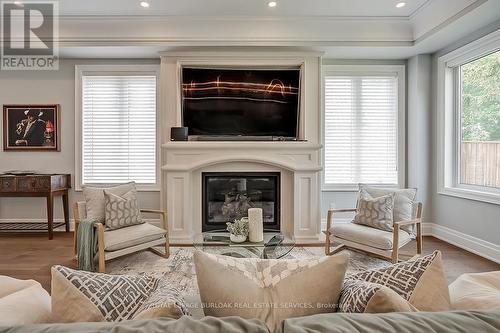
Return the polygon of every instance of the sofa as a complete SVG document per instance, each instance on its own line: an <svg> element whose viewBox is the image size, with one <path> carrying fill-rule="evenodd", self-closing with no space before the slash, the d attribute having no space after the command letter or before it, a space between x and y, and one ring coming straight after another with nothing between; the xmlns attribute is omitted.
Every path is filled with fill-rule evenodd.
<svg viewBox="0 0 500 333"><path fill-rule="evenodd" d="M54 266L52 278L52 297L36 282L0 277L0 322L0 332L54 333L65 332L229 332L293 332L350 332L447 333L500 332L500 272L492 272L463 275L450 285L449 298L447 285L442 283L436 277L444 275L439 266L441 254L437 252L418 259L383 268L349 275L342 282L343 274L339 283L344 285L338 303L338 311L291 312L284 316L276 316L273 324L269 325L269 313L258 311L250 315L235 308L235 312L204 311L206 316L197 318L190 315L185 306L163 279L139 275L111 275L71 270L62 266ZM382 278L390 284L387 279L391 274L398 276L417 266L421 268L427 263L427 268L419 276L418 286L404 299L389 288L361 280L365 276ZM345 254L326 258L314 266L299 271L300 282L304 282L304 276L328 276L327 283L331 284L332 276L313 269L337 269L339 263L345 265ZM216 289L212 278L210 285L201 288L218 290L234 301L238 298L245 302L249 302L248 290L244 290L236 275L229 278L234 288ZM239 274L234 268L223 266L209 260L201 253L193 259L215 268L216 278L223 274ZM409 307L400 307L388 308L394 295ZM354 299L361 304L379 304L368 311L368 305L362 310L358 307L349 307ZM293 260L275 262L272 268L276 270L280 264L290 270ZM293 294L301 296L299 302L307 302L306 288ZM350 298L350 288L354 285L360 294L357 298ZM210 297L203 300L203 304L224 304ZM447 297L446 306L439 308L440 293ZM225 256L211 256L229 265L232 261ZM367 294L378 301L365 303ZM405 286L410 284L409 275L405 275ZM208 272L196 269L198 277ZM287 275L285 281L295 281ZM291 289L287 287L285 292L289 294ZM91 316L94 311L100 315Z"/></svg>
<svg viewBox="0 0 500 333"><path fill-rule="evenodd" d="M329 333L370 333L374 332L401 333L500 333L500 310L492 311L469 311L427 312L373 314L355 314L337 313L316 315L287 319L282 321L276 332L281 333L312 333L316 332ZM165 318L133 321L127 321L116 323L106 322L59 324L43 324L8 327L0 327L0 333L67 333L110 332L143 333L195 332L214 333L220 332L229 333L269 333L269 330L264 322L256 319L250 320L234 317L217 318L213 317L205 317L201 319L195 319L188 316L184 316L179 319L169 319Z"/></svg>

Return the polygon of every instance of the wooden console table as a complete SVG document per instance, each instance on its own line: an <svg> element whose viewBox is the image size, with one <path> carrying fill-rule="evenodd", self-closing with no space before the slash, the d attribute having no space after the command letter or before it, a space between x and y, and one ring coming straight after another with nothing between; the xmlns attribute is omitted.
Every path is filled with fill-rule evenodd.
<svg viewBox="0 0 500 333"><path fill-rule="evenodd" d="M55 196L62 196L65 226L66 232L69 232L69 218L68 195L68 189L71 188L71 174L40 174L22 175L0 174L0 197L46 197L47 205L47 226L49 239L53 239L53 202Z"/></svg>

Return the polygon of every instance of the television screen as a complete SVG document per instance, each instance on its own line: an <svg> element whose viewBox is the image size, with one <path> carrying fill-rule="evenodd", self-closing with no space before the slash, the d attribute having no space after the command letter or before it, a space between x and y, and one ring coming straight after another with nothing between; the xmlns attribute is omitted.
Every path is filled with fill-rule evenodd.
<svg viewBox="0 0 500 333"><path fill-rule="evenodd" d="M188 135L209 136L268 136L297 137L299 108L300 84L300 68L292 69L230 69L198 68L183 67L182 72L182 104L183 126L188 127Z"/></svg>

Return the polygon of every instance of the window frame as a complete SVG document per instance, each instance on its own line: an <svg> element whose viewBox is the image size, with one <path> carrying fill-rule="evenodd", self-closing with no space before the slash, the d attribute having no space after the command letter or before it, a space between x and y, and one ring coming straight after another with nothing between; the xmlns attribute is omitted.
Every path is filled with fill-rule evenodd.
<svg viewBox="0 0 500 333"><path fill-rule="evenodd" d="M460 66L483 57L500 50L500 29L479 39L438 57L437 62L437 132L437 194L496 204L500 204L500 189L476 185L462 184L460 179L461 151L461 104L462 100Z"/></svg>
<svg viewBox="0 0 500 333"><path fill-rule="evenodd" d="M321 138L323 146L322 153L322 164L324 167L321 173L322 192L355 192L359 190L359 184L329 184L325 183L325 135L326 131L325 124L326 109L325 104L325 77L335 75L364 75L368 76L385 75L397 76L398 91L397 134L397 184L367 184L375 187L392 188L399 188L404 187L406 176L406 78L406 65L377 65L365 64L363 65L323 65L321 84L321 104L322 102L321 111Z"/></svg>
<svg viewBox="0 0 500 333"><path fill-rule="evenodd" d="M160 94L159 90L160 82L160 65L141 65L131 64L129 65L75 65L75 191L82 191L82 170L82 162L83 158L82 145L82 121L83 117L82 102L82 79L86 74L103 75L154 75L156 78L156 139L155 176L156 181L155 184L141 184L137 183L137 190L145 192L156 192L160 191L161 185L160 159L161 143L160 108ZM101 183L97 184L85 184L85 185L102 187L120 185L113 183Z"/></svg>

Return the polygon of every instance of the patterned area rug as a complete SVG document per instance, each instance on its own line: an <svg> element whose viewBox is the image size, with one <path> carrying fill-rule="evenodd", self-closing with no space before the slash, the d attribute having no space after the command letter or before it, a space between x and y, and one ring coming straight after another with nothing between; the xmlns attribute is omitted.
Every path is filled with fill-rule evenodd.
<svg viewBox="0 0 500 333"><path fill-rule="evenodd" d="M141 252L113 260L108 263L106 270L112 274L145 274L168 280L172 286L178 289L184 298L192 300L199 298L199 293L197 285L195 269L192 258L194 250L192 247L171 247L171 255L168 259L162 258L148 251ZM369 269L385 267L391 264L386 261L371 257L362 253L349 250L345 250L350 253L350 259L347 274L355 273ZM296 247L283 259L300 259L315 258L324 256L324 249L321 247ZM221 247L214 247L205 250L208 252L218 254L228 249Z"/></svg>

